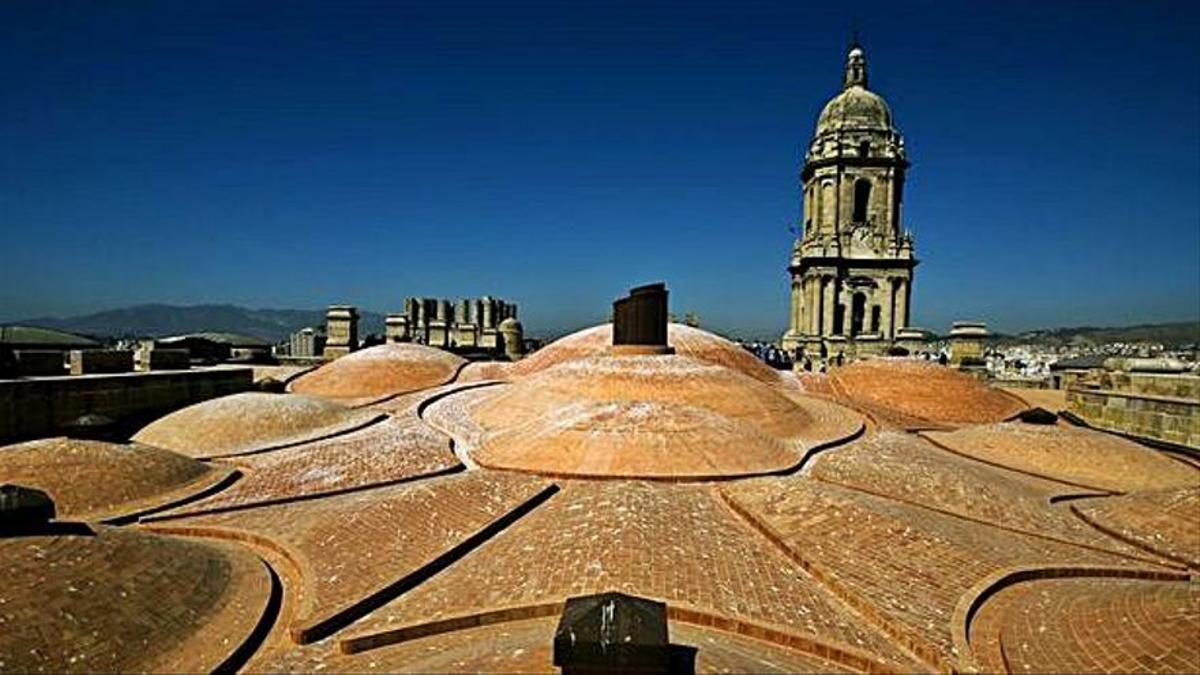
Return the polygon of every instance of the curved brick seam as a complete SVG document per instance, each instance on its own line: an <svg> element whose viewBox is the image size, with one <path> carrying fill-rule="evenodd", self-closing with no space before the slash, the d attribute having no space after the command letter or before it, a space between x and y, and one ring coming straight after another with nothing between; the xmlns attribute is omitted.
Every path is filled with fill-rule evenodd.
<svg viewBox="0 0 1200 675"><path fill-rule="evenodd" d="M420 474L322 492L287 496L253 502L235 504L175 514L156 516L151 515L140 519L140 522L149 523L245 510L320 499L380 488L433 479L462 472L466 469L460 462L449 467Z"/></svg>
<svg viewBox="0 0 1200 675"><path fill-rule="evenodd" d="M760 640L832 662L865 673L892 672L882 666L877 659L863 651L831 641L821 641L780 629L765 623L735 619L690 607L668 604L667 617L671 620ZM551 601L467 614L428 622L411 624L374 633L343 638L338 643L338 650L344 654L353 654L421 638L479 627L531 619L560 616L565 606L565 601Z"/></svg>
<svg viewBox="0 0 1200 675"><path fill-rule="evenodd" d="M860 438L865 433L866 423L860 423L859 427L851 434L815 445L805 450L795 463L778 469L734 474L696 474L682 475L640 474L590 474L548 471L488 464L476 458L471 459L481 467L495 471L506 472L564 480L601 481L624 481L635 480L659 483L716 483L743 480L752 478L793 475L802 470L810 459L818 453L833 448L850 443Z"/></svg>
<svg viewBox="0 0 1200 675"><path fill-rule="evenodd" d="M250 633L224 661L213 669L213 673L235 673L244 667L263 645L280 618L283 598L283 586L279 576L269 562L260 556L259 559L268 573L271 587L267 601L261 616Z"/></svg>
<svg viewBox="0 0 1200 675"><path fill-rule="evenodd" d="M1200 571L1200 563L1175 554L1157 550L1148 545L1133 538L1126 536L1115 528L1110 527L1101 523L1092 517L1087 515L1072 504L1068 506L1072 513L1085 523L1103 534L1155 555L1181 564L1190 569Z"/></svg>
<svg viewBox="0 0 1200 675"><path fill-rule="evenodd" d="M914 661L929 666L931 670L949 672L953 670L952 666L944 660L937 650L929 648L920 636L907 629L892 622L881 613L868 601L849 591L822 568L799 554L767 523L757 517L722 490L717 490L722 502L742 520L767 539L781 552L817 581L825 586L833 596L865 619L868 623L888 636L901 651L912 657Z"/></svg>
<svg viewBox="0 0 1200 675"><path fill-rule="evenodd" d="M100 520L101 523L118 526L136 523L143 517L181 507L217 494L227 489L239 481L244 475L240 470L229 466L224 474L219 474L219 480L211 483L200 489L189 492L180 497L159 503L155 505L116 514ZM173 491L172 496L180 493L182 490Z"/></svg>
<svg viewBox="0 0 1200 675"><path fill-rule="evenodd" d="M259 454L327 440L362 430L373 425L385 421L389 416L383 412L375 417L360 423L336 430L330 433L301 440L266 446L244 451L218 455L210 455L198 458L205 461L217 459L227 459Z"/></svg>
<svg viewBox="0 0 1200 675"><path fill-rule="evenodd" d="M366 408L386 402L402 396L418 392L426 389L430 389L443 386L454 383L458 378L464 368L472 362L466 361L459 365L451 375L444 381L424 387L413 389L399 391L387 394L375 399L349 406L350 408L359 409Z"/></svg>
<svg viewBox="0 0 1200 675"><path fill-rule="evenodd" d="M870 490L866 488L840 483L819 477L813 477L815 481L866 494L883 499L897 502L912 507L922 509L987 527L992 527L1018 535L1027 536L1069 546L1081 548L1101 553L1127 558L1134 561L1168 567L1175 567L1166 564L1161 559L1141 557L1093 545L1068 540L1049 535L1008 526L945 510L941 508Z"/></svg>
<svg viewBox="0 0 1200 675"><path fill-rule="evenodd" d="M924 431L916 433L919 437L940 449L956 456L997 468L1023 475L1053 482L1076 488L1084 489L1103 494L1103 496L1117 496L1125 493L1108 490L1081 483L1074 482L1052 476L1024 470L1008 466L995 462L975 457L954 449L943 443L929 436Z"/></svg>
<svg viewBox="0 0 1200 675"><path fill-rule="evenodd" d="M1050 579L1077 578L1122 578L1169 582L1188 582L1192 577L1186 572L1176 572L1115 568L1100 566L1077 565L1073 566L1022 566L1005 568L992 573L976 584L960 597L952 618L952 634L954 646L963 661L963 669L975 669L969 640L971 623L979 608L992 596L1004 589L1019 583Z"/></svg>

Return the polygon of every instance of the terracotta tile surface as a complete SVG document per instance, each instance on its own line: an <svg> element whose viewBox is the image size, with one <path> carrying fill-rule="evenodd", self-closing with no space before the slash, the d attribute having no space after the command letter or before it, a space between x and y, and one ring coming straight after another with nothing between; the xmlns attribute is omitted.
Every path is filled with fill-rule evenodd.
<svg viewBox="0 0 1200 675"><path fill-rule="evenodd" d="M487 380L505 380L510 378L511 370L514 364L507 362L470 362L459 373L456 382L473 382Z"/></svg>
<svg viewBox="0 0 1200 675"><path fill-rule="evenodd" d="M908 640L944 668L953 666L962 655L955 652L952 618L961 597L989 575L1017 566L1066 565L1104 565L1123 568L1148 566L1114 555L1014 533L829 484L806 480L759 479L732 484L722 489L735 503L764 525L838 595L859 608L865 607L897 638Z"/></svg>
<svg viewBox="0 0 1200 675"><path fill-rule="evenodd" d="M972 427L950 432L925 432L924 436L957 453L1020 471L1105 490L1130 491L1196 485L1200 475L1195 469L1164 454L1133 442L1097 431L1071 427L1032 425L1016 422Z"/></svg>
<svg viewBox="0 0 1200 675"><path fill-rule="evenodd" d="M984 604L972 624L971 645L983 668L992 670L1006 666L1013 672L1046 673L1193 673L1200 672L1200 586L1193 582L1168 582L1131 579L1045 579L1018 584L1002 590Z"/></svg>
<svg viewBox="0 0 1200 675"><path fill-rule="evenodd" d="M1012 417L1027 406L1010 395L989 387L969 376L943 366L907 359L883 358L857 362L831 370L829 375L834 387L852 401L893 411L905 416L941 423L979 423L996 422Z"/></svg>
<svg viewBox="0 0 1200 675"><path fill-rule="evenodd" d="M862 650L896 667L911 663L876 632L859 621L818 584L744 524L705 488L629 482L595 482L566 484L563 491L508 530L423 585L372 614L346 634L367 635L402 625L496 609L563 600L570 596L614 590L697 608L725 617L752 620Z"/></svg>
<svg viewBox="0 0 1200 675"><path fill-rule="evenodd" d="M0 672L86 672L142 670L206 672L220 664L246 639L264 611L271 587L266 568L258 558L236 546L178 539L142 532L97 526L97 536L45 536L0 538L0 571L6 582L0 586Z"/></svg>
<svg viewBox="0 0 1200 675"><path fill-rule="evenodd" d="M289 391L338 399L352 399L367 400L421 389L446 383L452 380L459 369L465 364L464 360L446 351L412 343L389 343L358 351L342 357L296 379L289 385Z"/></svg>
<svg viewBox="0 0 1200 675"><path fill-rule="evenodd" d="M301 587L292 589L299 609L294 628L310 626L347 609L358 601L409 574L546 488L548 482L518 475L472 473L434 479L413 485L401 485L301 502L166 521L149 527L185 528L199 535L214 529L231 533L227 535L239 539L238 532L266 539L285 551L302 578Z"/></svg>
<svg viewBox="0 0 1200 675"><path fill-rule="evenodd" d="M1000 389L1024 401L1031 407L1040 407L1055 413L1067 409L1066 396L1066 390L1060 389L1038 389L1015 387L1001 387Z"/></svg>
<svg viewBox="0 0 1200 675"><path fill-rule="evenodd" d="M861 418L850 410L825 402L798 396L794 398L728 367L712 365L682 356L596 356L562 363L473 399L473 405L466 411L485 433L473 445L472 458L482 466L567 475L651 477L702 477L754 474L786 469L797 465L807 448L853 435L861 428Z"/></svg>
<svg viewBox="0 0 1200 675"><path fill-rule="evenodd" d="M390 417L361 429L327 439L227 460L229 466L237 466L244 476L230 487L206 499L194 502L155 516L160 518L229 508L334 492L387 483L448 470L461 465L450 450L447 437L415 418L401 419Z"/></svg>
<svg viewBox="0 0 1200 675"><path fill-rule="evenodd" d="M1200 571L1200 472L1196 472L1197 483L1194 487L1133 493L1128 495L1078 501L1071 507L1089 522L1122 539L1145 549L1168 556Z"/></svg>
<svg viewBox="0 0 1200 675"><path fill-rule="evenodd" d="M137 442L170 450L191 457L203 458L252 452L268 448L324 437L363 426L378 417L378 413L351 409L329 401L309 396L249 392L213 399L187 407L163 417L141 429L132 439Z"/></svg>
<svg viewBox="0 0 1200 675"><path fill-rule="evenodd" d="M202 491L218 483L230 474L231 469L211 466L173 452L139 444L121 444L57 437L0 447L0 483L12 483L45 490L54 501L58 518L81 520L97 520L135 512L166 504Z"/></svg>
<svg viewBox="0 0 1200 675"><path fill-rule="evenodd" d="M1040 534L1132 555L1145 555L1140 551L1115 540L1083 522L1064 507L1050 503L1052 497L1081 493L1080 489L998 468L949 453L912 434L886 431L818 455L806 473L813 478L968 517L1007 528Z"/></svg>
<svg viewBox="0 0 1200 675"><path fill-rule="evenodd" d="M684 356L712 365L728 367L767 384L776 385L782 381L778 373L737 344L708 332L680 324L668 324L668 342L677 355ZM612 343L612 324L601 324L564 337L527 356L507 369L510 378L517 378L535 373L565 362L606 354Z"/></svg>
<svg viewBox="0 0 1200 675"><path fill-rule="evenodd" d="M561 671L553 665L553 637L558 621L557 617L507 622L427 637L354 654L339 654L330 643L310 650L309 660L298 659L286 661L287 672L304 672L320 669L336 672L483 673L557 673ZM684 623L672 622L668 628L671 644L697 647L696 668L697 673L794 673L801 672L830 673L853 672L838 664L747 637Z"/></svg>

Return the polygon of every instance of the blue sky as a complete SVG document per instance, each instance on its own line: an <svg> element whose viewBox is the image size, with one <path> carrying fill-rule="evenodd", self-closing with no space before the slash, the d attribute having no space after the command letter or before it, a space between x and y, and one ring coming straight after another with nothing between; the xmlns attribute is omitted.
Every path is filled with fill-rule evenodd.
<svg viewBox="0 0 1200 675"><path fill-rule="evenodd" d="M377 312L399 309L406 294L452 297L490 293L519 301L529 333L548 333L601 320L613 299L634 283L666 280L675 312L696 311L706 326L744 334L782 331L788 314L785 267L799 207L798 167L821 105L838 90L848 31L857 24L867 51L872 87L890 102L913 159L904 209L922 260L914 287L914 323L939 330L957 318L982 318L998 329L1176 320L1200 317L1200 2L711 3L259 2L5 2L0 8L0 320L87 312L145 302L227 302L256 307L305 308L346 301Z"/></svg>

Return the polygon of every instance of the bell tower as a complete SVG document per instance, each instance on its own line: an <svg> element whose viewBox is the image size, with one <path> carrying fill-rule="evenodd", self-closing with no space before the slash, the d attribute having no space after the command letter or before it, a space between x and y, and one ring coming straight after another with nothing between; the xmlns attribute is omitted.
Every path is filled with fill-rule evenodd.
<svg viewBox="0 0 1200 675"><path fill-rule="evenodd" d="M914 256L912 235L901 226L903 187L909 165L902 136L894 126L891 110L881 96L867 89L868 73L865 51L854 43L847 54L842 89L822 110L800 174L802 193L802 231L794 244L788 270L791 282L789 329L782 338L784 348L829 346L830 342L858 341L884 345L894 340L898 331L908 325L913 270L918 262Z"/></svg>

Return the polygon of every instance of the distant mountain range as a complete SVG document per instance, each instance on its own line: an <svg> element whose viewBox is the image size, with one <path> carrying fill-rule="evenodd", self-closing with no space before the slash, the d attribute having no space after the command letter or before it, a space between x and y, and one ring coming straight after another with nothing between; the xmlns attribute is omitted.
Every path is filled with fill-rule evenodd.
<svg viewBox="0 0 1200 675"><path fill-rule="evenodd" d="M272 341L282 340L292 333L305 327L324 325L324 310L252 309L227 304L183 306L159 304L146 304L68 318L40 317L7 323L52 328L99 338L136 337L155 337L207 331L240 333ZM1200 342L1200 321L1192 321L1122 327L1081 327L1048 329L1023 332L1015 335L997 334L993 341L999 344L1034 343L1052 346L1083 346L1116 342L1154 342L1173 347ZM359 334L384 333L384 316L372 312L360 312Z"/></svg>
<svg viewBox="0 0 1200 675"><path fill-rule="evenodd" d="M41 317L9 322L15 324L47 327L98 338L141 337L157 337L207 331L240 333L275 342L282 340L292 333L305 327L324 326L324 310L250 309L232 305L209 305L177 306L161 304L145 304L68 318ZM384 328L384 315L368 312L360 312L359 334L382 333Z"/></svg>
<svg viewBox="0 0 1200 675"><path fill-rule="evenodd" d="M1200 321L1146 324L1123 327L1082 327L1047 329L1028 331L1015 335L997 335L993 341L999 344L1038 344L1050 346L1075 346L1082 347L1114 343L1160 343L1169 348L1200 343Z"/></svg>

